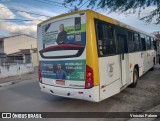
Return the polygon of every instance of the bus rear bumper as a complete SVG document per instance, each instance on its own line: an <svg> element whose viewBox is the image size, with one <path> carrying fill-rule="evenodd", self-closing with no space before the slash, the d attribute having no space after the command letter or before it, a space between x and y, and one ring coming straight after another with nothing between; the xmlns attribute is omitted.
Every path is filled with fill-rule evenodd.
<svg viewBox="0 0 160 121"><path fill-rule="evenodd" d="M94 86L93 88L89 89L81 89L69 88L65 88L53 86L40 83L39 84L42 92L44 92L55 95L65 97L79 99L90 101L94 102L98 102L100 101L99 98L99 86Z"/></svg>

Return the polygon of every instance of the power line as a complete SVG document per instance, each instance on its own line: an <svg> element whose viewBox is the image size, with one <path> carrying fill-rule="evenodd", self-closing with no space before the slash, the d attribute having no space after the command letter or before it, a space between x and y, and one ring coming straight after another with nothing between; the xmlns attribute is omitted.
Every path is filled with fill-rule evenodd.
<svg viewBox="0 0 160 121"><path fill-rule="evenodd" d="M82 4L79 8L79 9L84 6L88 1L89 3L89 0L88 0Z"/></svg>
<svg viewBox="0 0 160 121"><path fill-rule="evenodd" d="M39 19L35 20L37 19L33 20L23 19L10 19L0 18L0 20L9 21L44 21L42 20L37 20Z"/></svg>
<svg viewBox="0 0 160 121"><path fill-rule="evenodd" d="M50 17L52 16L48 16L37 13L27 12L29 11L20 10L12 8L2 7L0 7L1 8L10 9L12 11L17 11L26 13L36 15L41 16Z"/></svg>
<svg viewBox="0 0 160 121"><path fill-rule="evenodd" d="M50 2L39 0L34 0L34 1L42 3L48 4L60 7L63 7L60 5L56 5Z"/></svg>
<svg viewBox="0 0 160 121"><path fill-rule="evenodd" d="M65 3L62 3L49 0L45 0L45 1L52 2L57 4L61 4L61 5Z"/></svg>
<svg viewBox="0 0 160 121"><path fill-rule="evenodd" d="M42 1L42 0L33 0L37 2L40 2L40 3L45 3L45 4L54 5L54 6L58 6L58 7L64 7L69 9L72 9L72 8L66 6L65 4L61 3L58 4L58 2L54 2L49 0ZM57 4L56 4L57 3ZM58 5L57 4L58 4Z"/></svg>
<svg viewBox="0 0 160 121"><path fill-rule="evenodd" d="M70 9L73 9L67 6L69 5L65 5L64 3L57 2L50 0L41 0L43 1L47 1L54 4L58 4Z"/></svg>

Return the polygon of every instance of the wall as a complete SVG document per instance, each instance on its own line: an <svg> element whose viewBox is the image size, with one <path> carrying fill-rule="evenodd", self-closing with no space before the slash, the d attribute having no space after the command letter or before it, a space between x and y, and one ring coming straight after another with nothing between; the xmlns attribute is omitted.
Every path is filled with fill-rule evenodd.
<svg viewBox="0 0 160 121"><path fill-rule="evenodd" d="M36 67L38 66L38 60L37 53L32 53L31 56L33 66Z"/></svg>
<svg viewBox="0 0 160 121"><path fill-rule="evenodd" d="M20 51L20 49L26 49L37 48L36 40L37 39L29 36L23 35L19 35L17 36L6 38L4 40L4 53L8 54L15 53Z"/></svg>
<svg viewBox="0 0 160 121"><path fill-rule="evenodd" d="M0 66L0 78L3 78L11 76L16 76L22 74L34 72L34 68L33 68L31 63L29 64L22 64L16 65L18 64L6 66Z"/></svg>

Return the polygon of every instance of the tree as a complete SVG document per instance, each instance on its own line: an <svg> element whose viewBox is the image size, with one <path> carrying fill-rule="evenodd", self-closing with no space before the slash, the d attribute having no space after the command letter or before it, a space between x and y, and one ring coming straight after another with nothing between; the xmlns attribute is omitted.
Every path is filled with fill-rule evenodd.
<svg viewBox="0 0 160 121"><path fill-rule="evenodd" d="M81 8L84 4L87 4L87 7L94 8L101 8L109 11L110 12L117 12L117 11L121 13L129 13L133 12L134 14L138 9L138 14L141 14L141 10L154 5L155 9L149 13L145 16L139 19L145 21L147 23L151 23L154 17L156 22L155 24L160 24L160 0L65 0L64 3L65 4L72 4L70 5L77 4L75 5L80 6L81 4Z"/></svg>

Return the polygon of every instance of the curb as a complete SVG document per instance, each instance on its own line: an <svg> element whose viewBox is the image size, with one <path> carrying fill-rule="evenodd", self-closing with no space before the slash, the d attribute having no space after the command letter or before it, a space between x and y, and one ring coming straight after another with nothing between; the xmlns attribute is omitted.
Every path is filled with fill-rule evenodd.
<svg viewBox="0 0 160 121"><path fill-rule="evenodd" d="M9 81L4 83L0 83L0 87L5 87L3 86L11 85L16 83L25 81L25 80L38 79L37 77L33 78L25 79L21 80Z"/></svg>

